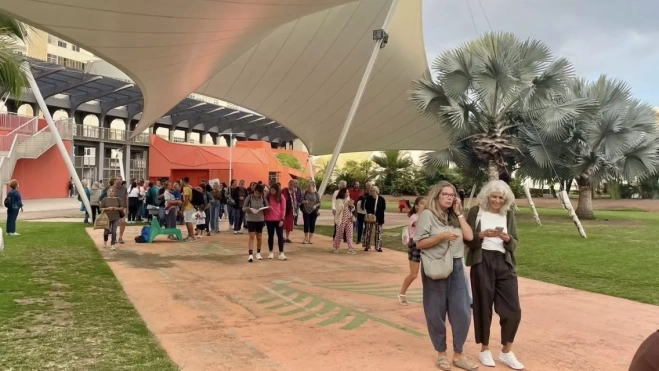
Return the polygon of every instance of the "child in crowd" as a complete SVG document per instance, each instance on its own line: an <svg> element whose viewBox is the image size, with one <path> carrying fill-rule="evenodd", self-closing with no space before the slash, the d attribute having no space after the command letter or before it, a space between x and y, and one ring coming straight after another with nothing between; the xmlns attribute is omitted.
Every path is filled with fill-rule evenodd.
<svg viewBox="0 0 659 371"><path fill-rule="evenodd" d="M197 207L197 210L194 216L194 217L196 221L196 225L195 236L197 236L197 238L201 238L205 229L206 221L206 214L203 208L204 207Z"/></svg>
<svg viewBox="0 0 659 371"><path fill-rule="evenodd" d="M408 230L409 239L408 246L408 256L410 272L405 279L398 295L399 303L402 305L408 305L406 298L406 292L412 282L416 279L418 275L421 258L420 250L416 247L416 243L412 240L416 232L416 224L422 211L425 209L426 201L425 197L417 197L413 205L408 212L409 221Z"/></svg>

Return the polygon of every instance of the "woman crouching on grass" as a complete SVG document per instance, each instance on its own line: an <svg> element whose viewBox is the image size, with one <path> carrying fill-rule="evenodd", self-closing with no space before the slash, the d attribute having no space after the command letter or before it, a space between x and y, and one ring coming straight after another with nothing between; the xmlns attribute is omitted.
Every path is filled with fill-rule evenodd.
<svg viewBox="0 0 659 371"><path fill-rule="evenodd" d="M265 226L265 220L264 211L269 205L263 194L264 189L262 185L256 185L253 192L246 197L244 201L243 207L249 235L248 245L249 253L248 262L253 262L254 258L253 253L253 249L255 242L257 247L256 260L262 260L261 252L262 240L262 233Z"/></svg>
<svg viewBox="0 0 659 371"><path fill-rule="evenodd" d="M116 191L115 187L110 187L107 191L107 196L100 202L100 211L108 216L109 224L109 229L104 230L104 248L107 248L108 238L110 234L112 236L110 249L114 251L117 240L117 228L122 218L123 209L118 198L116 196Z"/></svg>
<svg viewBox="0 0 659 371"><path fill-rule="evenodd" d="M418 275L421 258L421 254L414 241L414 236L416 232L416 224L419 218L419 216L423 211L425 209L426 201L425 197L417 197L413 205L408 212L409 222L408 230L410 238L408 245L408 256L410 272L405 279L398 295L399 303L402 305L408 305L406 298L406 291Z"/></svg>

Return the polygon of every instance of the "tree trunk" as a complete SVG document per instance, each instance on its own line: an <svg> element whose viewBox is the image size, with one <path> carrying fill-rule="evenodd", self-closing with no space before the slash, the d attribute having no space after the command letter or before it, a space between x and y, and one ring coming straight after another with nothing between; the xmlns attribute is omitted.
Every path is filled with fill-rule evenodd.
<svg viewBox="0 0 659 371"><path fill-rule="evenodd" d="M587 180L578 180L579 190L579 196L578 205L576 210L576 214L580 220L591 220L595 219L593 210L592 193L592 188Z"/></svg>
<svg viewBox="0 0 659 371"><path fill-rule="evenodd" d="M532 211L532 215L536 223L540 226L542 225L536 208L531 195L529 187L527 184L524 184L523 188L528 201L529 205L530 206Z"/></svg>
<svg viewBox="0 0 659 371"><path fill-rule="evenodd" d="M488 180L490 181L499 180L499 170L497 165L495 161L494 160L490 160L488 164Z"/></svg>
<svg viewBox="0 0 659 371"><path fill-rule="evenodd" d="M567 192L563 190L559 192L558 197L561 203L565 210L567 210L575 225L579 233L582 238L587 238L586 233L579 218L572 205Z"/></svg>

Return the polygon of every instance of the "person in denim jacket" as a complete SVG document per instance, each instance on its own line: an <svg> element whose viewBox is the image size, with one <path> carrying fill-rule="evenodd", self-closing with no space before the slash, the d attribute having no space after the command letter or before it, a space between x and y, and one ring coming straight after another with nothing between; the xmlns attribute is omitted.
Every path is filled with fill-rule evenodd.
<svg viewBox="0 0 659 371"><path fill-rule="evenodd" d="M8 206L7 211L6 234L12 236L17 236L20 234L16 232L16 222L18 217L19 211L23 211L23 205L20 193L18 190L19 184L17 180L13 179L9 183L11 190L8 192L6 206Z"/></svg>

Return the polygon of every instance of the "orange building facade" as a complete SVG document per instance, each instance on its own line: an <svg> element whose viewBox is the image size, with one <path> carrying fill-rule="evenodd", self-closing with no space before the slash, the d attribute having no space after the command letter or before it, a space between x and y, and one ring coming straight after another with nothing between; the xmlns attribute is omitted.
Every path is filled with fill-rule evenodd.
<svg viewBox="0 0 659 371"><path fill-rule="evenodd" d="M181 143L173 143L152 134L149 152L149 179L154 180L161 178L176 180L188 176L192 184L197 184L203 180L217 179L228 184L230 180L229 170L231 165L232 172L231 179L243 180L247 183L261 181L266 184L274 180L286 185L291 178L310 178L309 170L308 153L299 151L272 149L270 143L259 141L247 141L237 142L234 148ZM283 166L276 156L280 153L285 153L295 156L305 170L300 170Z"/></svg>

